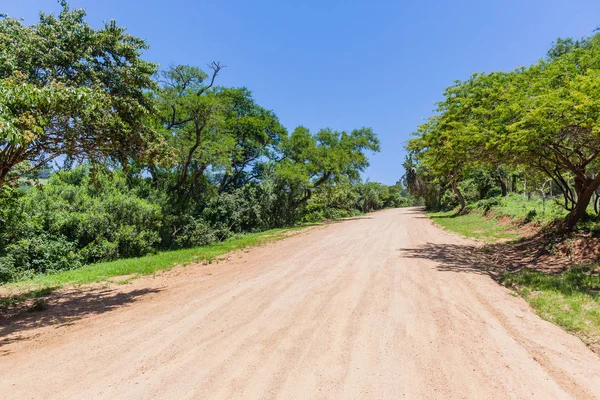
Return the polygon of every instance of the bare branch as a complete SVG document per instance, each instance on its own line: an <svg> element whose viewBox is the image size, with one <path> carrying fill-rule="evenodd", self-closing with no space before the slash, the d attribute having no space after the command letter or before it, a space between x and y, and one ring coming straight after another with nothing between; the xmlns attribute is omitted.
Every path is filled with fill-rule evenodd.
<svg viewBox="0 0 600 400"><path fill-rule="evenodd" d="M209 68L213 70L211 81L209 85L202 88L198 91L197 95L201 95L202 94L213 86L216 78L221 69L227 67L223 65L222 65L218 62L211 62L213 63L209 64Z"/></svg>

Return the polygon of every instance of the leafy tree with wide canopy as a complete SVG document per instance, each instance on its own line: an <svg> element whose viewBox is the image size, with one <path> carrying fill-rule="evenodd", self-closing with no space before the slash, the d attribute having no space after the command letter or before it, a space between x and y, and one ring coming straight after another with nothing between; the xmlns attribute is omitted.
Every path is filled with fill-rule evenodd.
<svg viewBox="0 0 600 400"><path fill-rule="evenodd" d="M504 192L506 191L502 170L503 166L536 168L552 179L562 190L569 213L563 224L563 229L572 230L584 215L594 193L600 186L599 162L600 148L600 33L580 41L560 40L538 64L506 73L476 74L464 82L458 82L445 92L445 100L438 105L438 113L422 126L408 145L419 165L435 177L450 177L450 182L461 174L452 173L465 165L486 165L495 167Z"/></svg>
<svg viewBox="0 0 600 400"><path fill-rule="evenodd" d="M184 200L200 195L212 179L216 185L219 193L233 190L242 186L249 181L257 179L259 175L255 170L258 164L276 156L279 143L287 133L274 113L259 106L252 97L251 92L245 88L227 88L214 86L215 80L222 66L216 62L211 65L212 72L210 76L196 67L182 65L174 66L161 73L159 80L161 87L154 95L159 113L161 129L174 155L171 167L162 170L152 163L148 166L155 180L170 176L173 182L171 186Z"/></svg>
<svg viewBox="0 0 600 400"><path fill-rule="evenodd" d="M292 220L295 212L309 200L317 189L327 186L341 184L347 181L356 183L360 177L360 173L369 165L367 151L377 152L380 148L380 142L371 128L356 129L350 132L327 129L322 129L313 135L307 128L300 126L295 129L289 137L284 138L281 147L283 157L279 160L275 169L275 175L279 186L278 189L286 199L287 206L281 208L285 210L290 210L287 219Z"/></svg>
<svg viewBox="0 0 600 400"><path fill-rule="evenodd" d="M85 20L85 10L70 10L67 1L62 1L62 11L57 15L40 13L40 21L28 27L16 19L4 15L0 20L0 186L19 177L17 171L28 172L34 171L60 156L65 156L67 161L85 161L105 165L111 163L127 168L131 160L145 160L156 157L161 150L154 131L144 122L154 108L145 92L156 87L152 77L156 70L155 64L141 59L141 52L148 47L143 40L128 34L112 20L100 29L94 29Z"/></svg>

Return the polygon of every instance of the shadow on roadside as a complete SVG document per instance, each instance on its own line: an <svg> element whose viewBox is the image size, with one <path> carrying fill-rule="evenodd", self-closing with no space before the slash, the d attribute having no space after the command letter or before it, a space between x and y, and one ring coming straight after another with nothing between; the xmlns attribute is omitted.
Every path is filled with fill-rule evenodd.
<svg viewBox="0 0 600 400"><path fill-rule="evenodd" d="M365 216L361 216L357 217L352 217L339 219L331 220L327 220L323 221L323 224L334 224L348 222L348 221L361 220L373 219L373 217Z"/></svg>
<svg viewBox="0 0 600 400"><path fill-rule="evenodd" d="M147 295L160 292L160 289L141 289L128 292L121 292L114 289L102 289L98 290L72 290L65 292L59 292L50 296L46 299L47 309L42 311L29 312L23 307L19 307L15 310L1 310L0 319L0 347L13 342L29 338L24 332L37 328L52 325L67 325L86 316L103 314L121 306L132 303ZM11 311L13 315L8 315Z"/></svg>
<svg viewBox="0 0 600 400"><path fill-rule="evenodd" d="M552 255L542 237L522 238L515 242L498 243L482 245L459 244L439 244L429 243L413 248L402 248L398 250L405 258L426 259L438 262L437 268L442 271L463 272L485 274L495 279L500 278L503 272L513 272L528 268L547 273L560 273L570 266L568 257L556 257Z"/></svg>
<svg viewBox="0 0 600 400"><path fill-rule="evenodd" d="M397 250L406 258L425 259L438 262L437 269L442 271L463 272L483 274L496 278L505 268L497 266L493 267L491 261L478 246L472 245L440 244L427 243L427 244L414 248L402 248Z"/></svg>
<svg viewBox="0 0 600 400"><path fill-rule="evenodd" d="M426 211L425 207L416 206L414 207L408 207L398 208L403 211L403 214L422 214Z"/></svg>

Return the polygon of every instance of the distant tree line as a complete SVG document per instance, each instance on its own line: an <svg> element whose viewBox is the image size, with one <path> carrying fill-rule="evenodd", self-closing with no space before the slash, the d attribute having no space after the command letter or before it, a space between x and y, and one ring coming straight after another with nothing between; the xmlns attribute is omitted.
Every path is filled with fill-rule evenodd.
<svg viewBox="0 0 600 400"><path fill-rule="evenodd" d="M0 282L48 271L72 268L95 261L142 255L155 250L194 246L225 239L233 234L261 230L411 204L411 200L401 185L388 186L371 182L361 183L360 174L368 165L368 153L379 151L380 142L370 127L341 132L325 128L314 133L301 126L288 133L274 113L257 104L248 89L217 86L223 65L212 62L206 72L194 66L177 65L164 69L140 57L148 45L112 21L95 30L86 22L84 9L71 10L63 1L59 15L41 13L39 22L29 26L10 16L0 17Z"/></svg>

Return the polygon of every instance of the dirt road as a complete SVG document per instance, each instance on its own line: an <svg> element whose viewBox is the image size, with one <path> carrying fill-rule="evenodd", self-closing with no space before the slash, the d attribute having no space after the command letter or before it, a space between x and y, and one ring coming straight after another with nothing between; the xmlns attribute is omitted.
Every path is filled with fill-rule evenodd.
<svg viewBox="0 0 600 400"><path fill-rule="evenodd" d="M145 278L65 303L65 311L39 323L40 313L25 322L0 349L0 398L15 399L190 399L380 399L461 398L484 399L521 398L600 398L600 359L578 339L535 316L526 303L495 283L468 255L467 241L434 226L416 209L388 210L314 229L276 243L233 255L228 262L183 268L158 278ZM82 317L74 322L66 317ZM61 321L69 324L49 325Z"/></svg>

